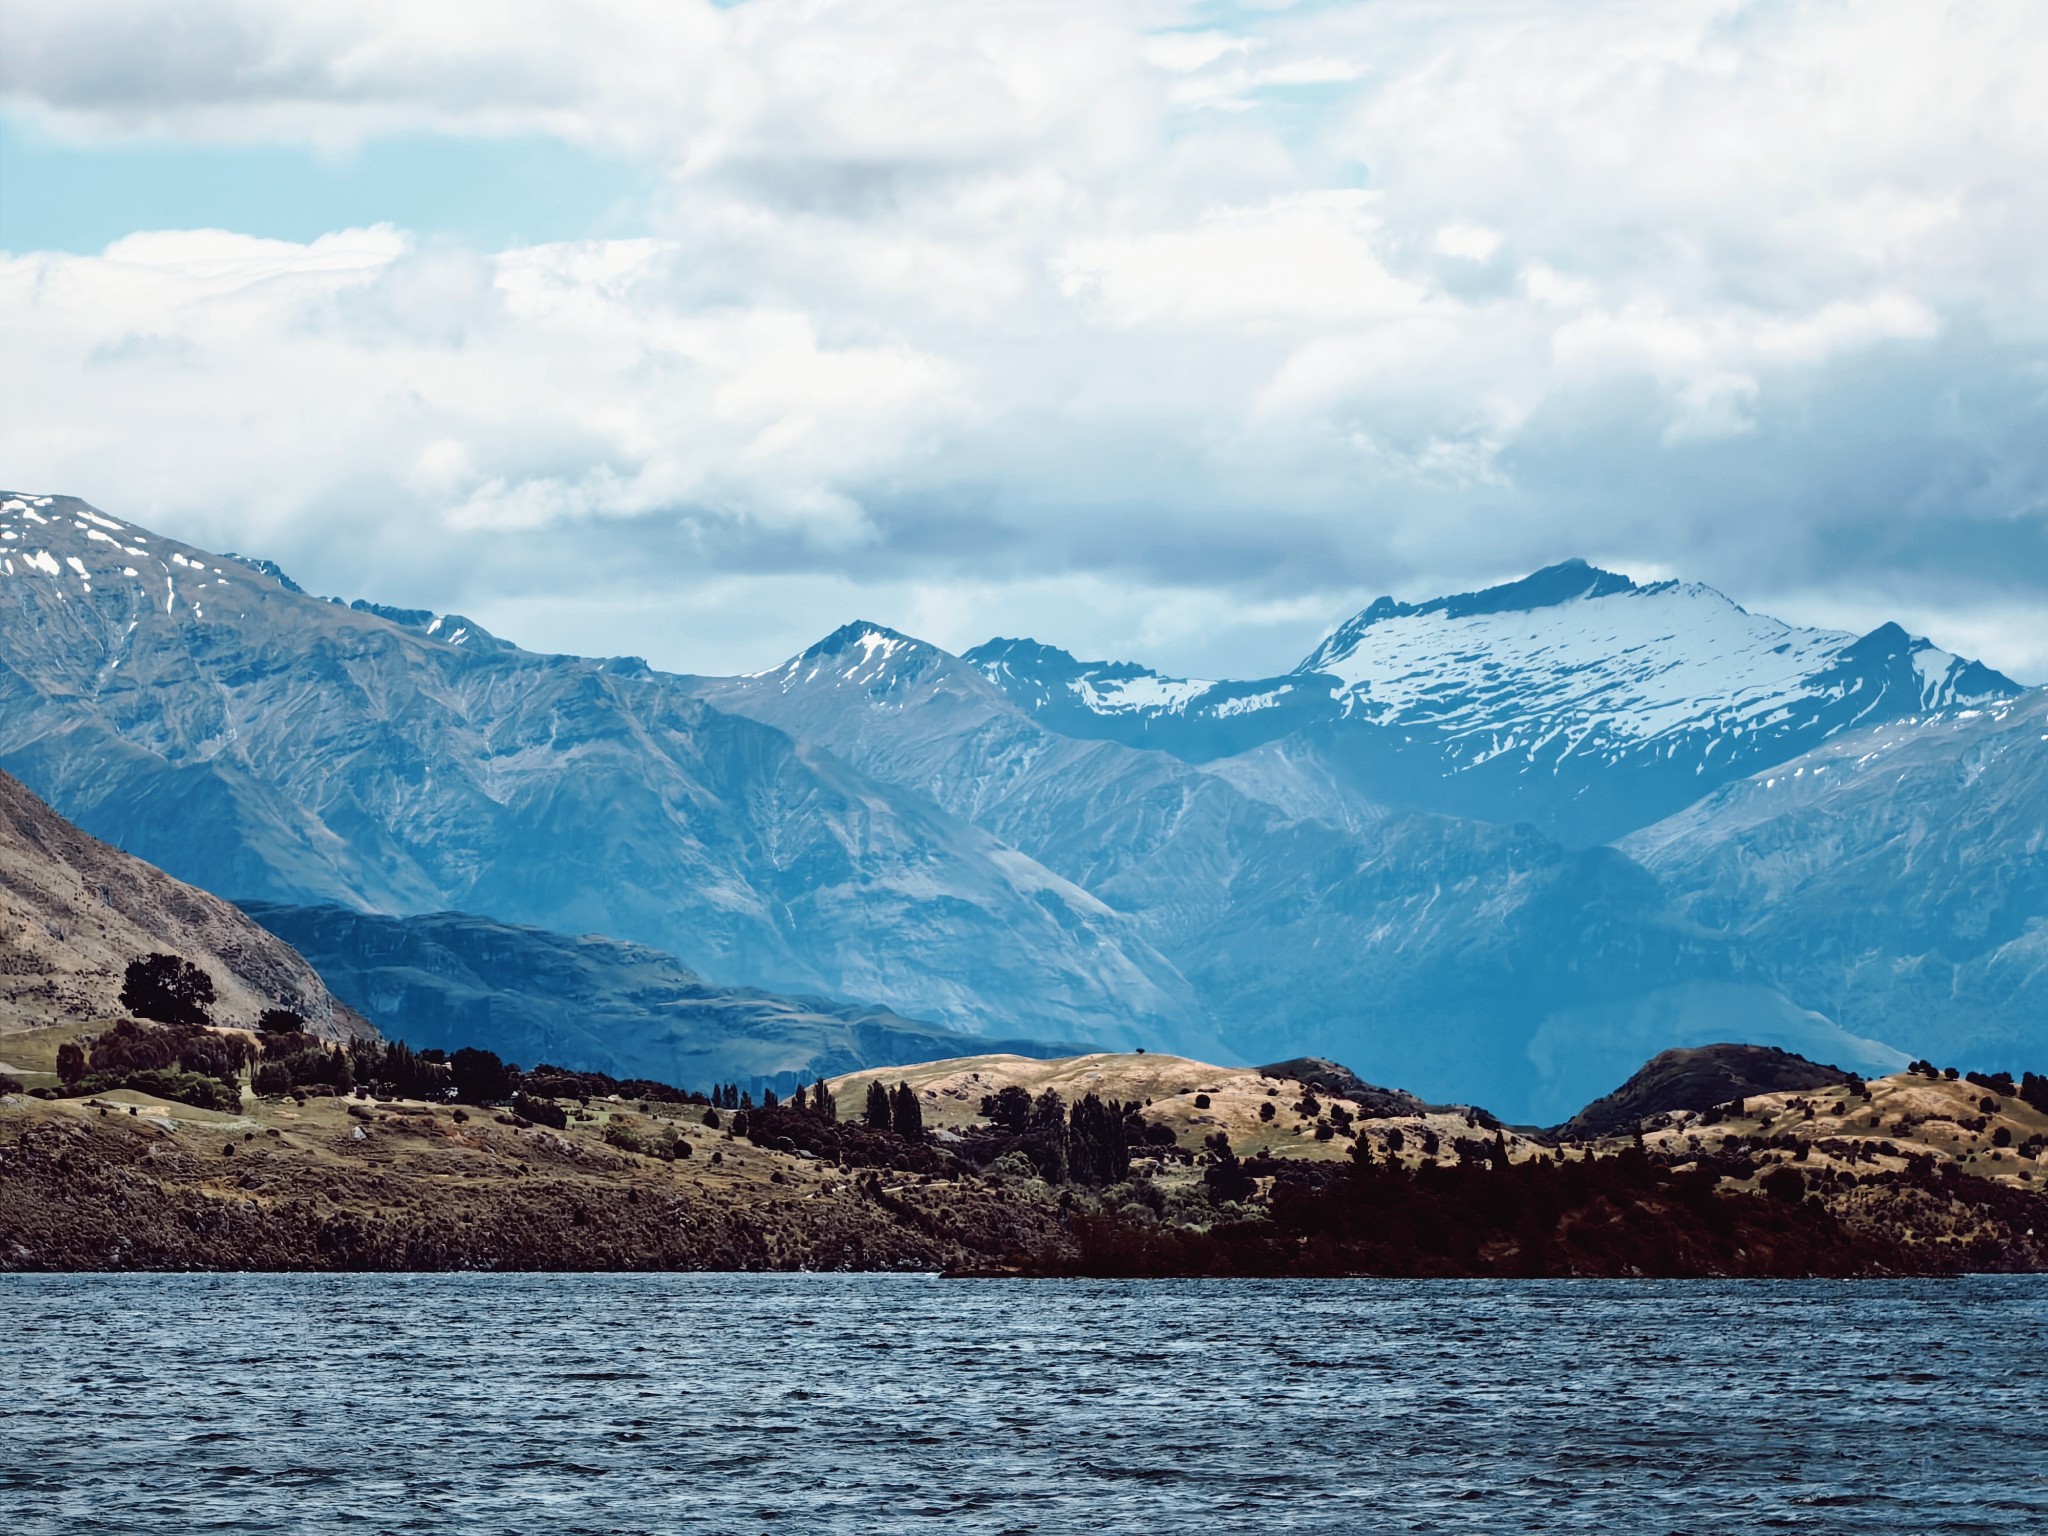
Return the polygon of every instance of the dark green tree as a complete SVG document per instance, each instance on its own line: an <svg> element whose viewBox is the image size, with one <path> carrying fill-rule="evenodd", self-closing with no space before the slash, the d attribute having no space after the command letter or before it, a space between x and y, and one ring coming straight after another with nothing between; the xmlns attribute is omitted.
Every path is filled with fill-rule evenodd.
<svg viewBox="0 0 2048 1536"><path fill-rule="evenodd" d="M812 1088L811 1101L813 1113L823 1120L836 1122L837 1116L836 1100L821 1077Z"/></svg>
<svg viewBox="0 0 2048 1536"><path fill-rule="evenodd" d="M1254 1180L1232 1150L1226 1133L1216 1132L1205 1141L1214 1159L1204 1172L1204 1182L1210 1201L1217 1204L1244 1201L1254 1192Z"/></svg>
<svg viewBox="0 0 2048 1536"><path fill-rule="evenodd" d="M914 1143L921 1143L925 1137L921 1109L917 1096L905 1083L899 1082L892 1101L892 1128L899 1137Z"/></svg>
<svg viewBox="0 0 2048 1536"><path fill-rule="evenodd" d="M449 1060L450 1073L457 1098L465 1103L484 1104L500 1102L510 1097L514 1086L512 1076L506 1065L494 1052L472 1047L464 1047L452 1053Z"/></svg>
<svg viewBox="0 0 2048 1536"><path fill-rule="evenodd" d="M267 1036L280 1036L304 1033L305 1018L295 1010L284 1007L268 1008L258 1017L257 1026L260 1033Z"/></svg>
<svg viewBox="0 0 2048 1536"><path fill-rule="evenodd" d="M1028 1091L1012 1083L993 1095L984 1095L980 1104L980 1113L997 1126L1014 1134L1023 1132L1029 1123L1032 1115L1032 1101Z"/></svg>
<svg viewBox="0 0 2048 1536"><path fill-rule="evenodd" d="M893 1127L894 1117L891 1096L878 1079L870 1083L867 1096L864 1119L869 1126L876 1129L887 1130Z"/></svg>
<svg viewBox="0 0 2048 1536"><path fill-rule="evenodd" d="M1130 1161L1124 1107L1119 1101L1106 1104L1092 1091L1072 1106L1070 1114L1068 1160L1070 1177L1084 1183L1100 1185L1120 1182L1129 1176Z"/></svg>
<svg viewBox="0 0 2048 1536"><path fill-rule="evenodd" d="M128 964L120 997L121 1004L139 1018L175 1025L205 1025L211 1022L210 1008L216 999L215 984L208 973L179 956L166 953L154 953Z"/></svg>

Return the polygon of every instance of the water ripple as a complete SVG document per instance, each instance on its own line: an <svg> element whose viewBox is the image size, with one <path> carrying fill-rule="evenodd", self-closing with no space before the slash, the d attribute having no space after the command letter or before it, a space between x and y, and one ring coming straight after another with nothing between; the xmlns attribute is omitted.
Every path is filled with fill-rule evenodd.
<svg viewBox="0 0 2048 1536"><path fill-rule="evenodd" d="M217 1276L0 1276L11 1344L0 1400L0 1531L515 1533L552 1536L693 1532L1400 1532L2010 1532L2048 1528L2048 1282L2038 1277L1896 1282L941 1282L917 1276Z"/></svg>

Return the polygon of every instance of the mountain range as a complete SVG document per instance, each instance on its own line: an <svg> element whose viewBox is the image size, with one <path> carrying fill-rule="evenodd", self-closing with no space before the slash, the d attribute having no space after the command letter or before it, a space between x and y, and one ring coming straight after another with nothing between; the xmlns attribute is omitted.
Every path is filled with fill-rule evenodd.
<svg viewBox="0 0 2048 1536"><path fill-rule="evenodd" d="M322 971L370 977L404 925L456 910L505 928L588 934L657 951L702 984L824 996L971 1035L1138 1045L1239 1062L1320 1053L1438 1100L1480 1102L1521 1121L1556 1121L1661 1049L1738 1038L1872 1073L1950 1048L2039 1051L2047 893L2041 695L1888 625L1859 637L1755 617L1707 587L1630 579L1571 561L1506 586L1419 604L1375 602L1282 678L1198 683L1007 639L956 656L876 624L847 625L781 666L738 679L666 675L635 659L535 656L459 617L313 598L275 569L166 540L69 498L0 500L0 762L93 832L235 900L340 908L379 922L326 920Z"/></svg>

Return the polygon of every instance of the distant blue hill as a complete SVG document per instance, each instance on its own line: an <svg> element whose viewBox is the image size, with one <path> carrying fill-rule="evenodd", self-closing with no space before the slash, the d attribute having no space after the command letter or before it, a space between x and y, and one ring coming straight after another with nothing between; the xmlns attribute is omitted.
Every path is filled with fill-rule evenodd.
<svg viewBox="0 0 2048 1536"><path fill-rule="evenodd" d="M641 1077L695 1090L730 1081L757 1094L765 1087L787 1094L799 1084L866 1068L988 1051L1049 1057L1089 1050L1085 1044L963 1036L880 1009L708 984L669 954L596 935L569 936L455 912L402 917L251 901L243 908L256 922L306 957L330 988L388 1035L419 1047L481 1047L528 1068L543 1063L626 1078Z"/></svg>

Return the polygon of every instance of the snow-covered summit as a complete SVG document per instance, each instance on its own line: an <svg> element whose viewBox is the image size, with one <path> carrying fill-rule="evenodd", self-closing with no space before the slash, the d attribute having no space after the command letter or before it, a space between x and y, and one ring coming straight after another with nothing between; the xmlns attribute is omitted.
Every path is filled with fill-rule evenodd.
<svg viewBox="0 0 2048 1536"><path fill-rule="evenodd" d="M1054 730L1154 747L1203 763L1292 738L1366 799L1507 820L1532 819L1572 838L1602 839L1676 809L1721 783L1801 752L1839 731L1889 719L2014 697L2023 690L2002 675L1886 623L1866 635L1801 627L1748 611L1708 585L1670 581L1646 583L1574 558L1500 586L1408 604L1385 596L1340 626L1289 674L1273 679L1216 683L1170 679L1131 663L1086 663L1036 641L998 640L967 654L989 680Z"/></svg>
<svg viewBox="0 0 2048 1536"><path fill-rule="evenodd" d="M1080 661L1067 651L1027 639L996 639L968 651L963 658L1008 694L1015 688L1038 694L1044 702L1070 698L1084 708L1103 714L1130 713L1151 710L1178 711L1216 686L1215 681L1171 678L1134 662Z"/></svg>
<svg viewBox="0 0 2048 1536"><path fill-rule="evenodd" d="M1336 630L1294 670L1305 673L1329 672L1331 661L1356 649L1370 627L1391 620L1436 614L1453 620L1478 615L1533 611L1574 601L1602 597L1637 589L1629 577L1592 566L1582 559L1575 558L1541 569L1527 577L1489 589L1441 597L1411 606L1385 595Z"/></svg>
<svg viewBox="0 0 2048 1536"><path fill-rule="evenodd" d="M1470 763L1508 752L1533 763L1674 733L1740 736L1838 705L1844 727L1879 709L1924 710L2015 695L2011 680L1886 624L1864 638L1842 631L1801 628L1748 611L1707 585L1669 581L1639 585L1627 577L1571 560L1505 586L1410 606L1383 598L1330 636L1296 670L1336 679L1335 699L1346 717L1454 738L1477 738L1460 756Z"/></svg>
<svg viewBox="0 0 2048 1536"><path fill-rule="evenodd" d="M16 595L35 598L38 611L126 639L140 624L245 621L268 601L307 595L274 561L233 554L214 554L103 513L78 498L0 491L0 581L41 582ZM331 606L388 620L449 646L470 650L503 649L508 645L463 615L328 598Z"/></svg>
<svg viewBox="0 0 2048 1536"><path fill-rule="evenodd" d="M786 692L794 688L826 684L878 692L919 681L958 662L949 653L884 625L860 619L843 625L779 666L750 676L750 680L766 681Z"/></svg>

